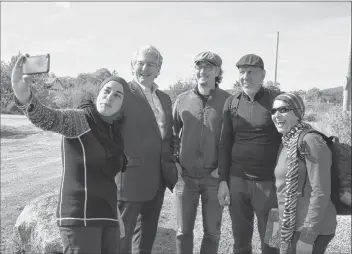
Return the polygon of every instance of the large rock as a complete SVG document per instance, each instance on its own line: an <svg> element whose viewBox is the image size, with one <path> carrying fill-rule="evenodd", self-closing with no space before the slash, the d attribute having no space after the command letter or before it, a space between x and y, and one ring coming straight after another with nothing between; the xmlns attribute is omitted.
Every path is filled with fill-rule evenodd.
<svg viewBox="0 0 352 254"><path fill-rule="evenodd" d="M56 223L56 210L58 202L58 193L48 193L33 200L25 207L17 219L13 231L13 235L11 241L8 246L8 252L15 253L36 253L57 254L63 252L61 239L59 229Z"/></svg>

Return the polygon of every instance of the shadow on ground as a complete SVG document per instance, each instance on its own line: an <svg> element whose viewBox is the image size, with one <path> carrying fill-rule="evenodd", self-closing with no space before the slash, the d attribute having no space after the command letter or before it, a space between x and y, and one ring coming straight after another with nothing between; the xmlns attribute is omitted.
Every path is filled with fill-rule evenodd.
<svg viewBox="0 0 352 254"><path fill-rule="evenodd" d="M18 139L25 138L30 135L38 133L39 132L34 131L30 132L22 133L19 134L19 133L6 130L1 130L1 139Z"/></svg>
<svg viewBox="0 0 352 254"><path fill-rule="evenodd" d="M158 227L157 235L154 244L152 253L155 254L161 254L170 253L168 254L176 253L176 248L175 241L176 231L173 229Z"/></svg>

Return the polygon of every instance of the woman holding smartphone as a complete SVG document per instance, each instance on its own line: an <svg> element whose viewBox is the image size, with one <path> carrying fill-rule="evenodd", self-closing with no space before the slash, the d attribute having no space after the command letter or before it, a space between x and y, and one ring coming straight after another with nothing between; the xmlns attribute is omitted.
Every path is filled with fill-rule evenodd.
<svg viewBox="0 0 352 254"><path fill-rule="evenodd" d="M23 74L23 64L26 58L25 56L20 56L16 63L12 73L12 86L15 96L15 103L25 114L32 123L43 130L56 132L63 135L62 142L62 156L63 168L62 179L56 217L63 243L63 253L118 253L120 239L119 228L123 227L117 207L117 190L114 178L119 171L125 170L127 162L126 157L123 152L124 144L118 128L121 108L127 87L126 81L119 77L112 77L103 81L98 88L95 100L82 103L78 109L54 109L41 104L31 92L27 76Z"/></svg>

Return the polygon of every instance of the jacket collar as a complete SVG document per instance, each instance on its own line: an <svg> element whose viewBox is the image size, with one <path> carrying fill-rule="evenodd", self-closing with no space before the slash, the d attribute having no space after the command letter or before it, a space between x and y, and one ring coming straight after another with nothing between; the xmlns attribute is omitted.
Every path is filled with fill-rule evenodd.
<svg viewBox="0 0 352 254"><path fill-rule="evenodd" d="M147 87L143 85L139 82L137 80L133 79L132 81L135 85L140 87L143 92L145 92L146 88L147 89L152 93L156 92L156 90L160 87L155 83L153 81L152 87L150 89Z"/></svg>
<svg viewBox="0 0 352 254"><path fill-rule="evenodd" d="M254 99L256 101L260 99L264 94L264 88L262 85L261 87L257 93L255 94ZM239 96L243 94L244 98L248 99L249 100L250 100L248 95L242 90L242 92L237 95L237 98L239 98Z"/></svg>
<svg viewBox="0 0 352 254"><path fill-rule="evenodd" d="M201 97L208 97L206 96L201 94L198 89L198 88L197 84L193 89L193 92L197 95ZM219 89L218 87L215 87L215 89L210 90L210 92L208 96L210 97L214 96Z"/></svg>

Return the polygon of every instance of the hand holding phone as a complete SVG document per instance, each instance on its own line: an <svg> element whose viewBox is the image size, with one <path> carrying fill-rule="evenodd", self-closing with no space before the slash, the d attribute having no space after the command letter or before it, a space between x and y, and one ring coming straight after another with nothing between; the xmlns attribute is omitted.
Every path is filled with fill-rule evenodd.
<svg viewBox="0 0 352 254"><path fill-rule="evenodd" d="M32 56L26 55L25 59L23 61L23 74L28 75L46 73L48 73L50 69L50 54L45 54L47 55L40 55Z"/></svg>
<svg viewBox="0 0 352 254"><path fill-rule="evenodd" d="M30 76L23 73L23 66L25 61L27 57L23 55L21 55L17 60L14 67L12 71L11 80L12 88L16 97L21 104L26 104L28 101L30 97L30 89L29 87L31 82L30 81Z"/></svg>

